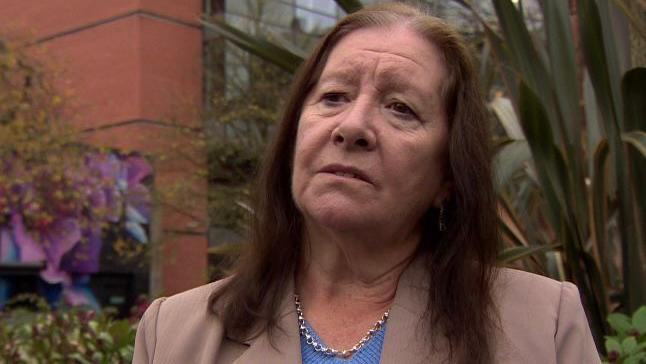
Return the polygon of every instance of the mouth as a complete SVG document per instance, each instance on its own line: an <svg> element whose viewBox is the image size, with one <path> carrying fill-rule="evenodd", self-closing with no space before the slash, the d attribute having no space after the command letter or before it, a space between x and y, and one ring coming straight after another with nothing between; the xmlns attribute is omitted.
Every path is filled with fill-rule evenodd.
<svg viewBox="0 0 646 364"><path fill-rule="evenodd" d="M373 183L366 173L356 168L349 166L345 166L337 164L332 164L326 166L320 170L320 173L324 173L331 174L341 177L360 180L361 181L372 184Z"/></svg>

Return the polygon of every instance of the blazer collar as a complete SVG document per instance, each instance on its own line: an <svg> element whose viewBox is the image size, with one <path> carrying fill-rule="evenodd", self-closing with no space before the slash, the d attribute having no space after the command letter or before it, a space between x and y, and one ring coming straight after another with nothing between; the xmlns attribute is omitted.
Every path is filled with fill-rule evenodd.
<svg viewBox="0 0 646 364"><path fill-rule="evenodd" d="M428 300L429 281L423 258L418 258L411 262L400 278L393 304L391 308L381 358L380 364L443 362L444 356L432 348L441 346L441 337L433 337L434 340L429 340L430 327L424 317ZM294 284L292 280L282 304L282 313L279 324L283 331L276 330L272 346L268 335L265 331L255 338L244 343L250 346L233 364L241 364L264 363L269 364L302 363L299 332L296 312L293 300ZM432 346L428 343L434 341L437 345Z"/></svg>
<svg viewBox="0 0 646 364"><path fill-rule="evenodd" d="M263 331L260 335L243 343L250 346L233 364L252 364L261 363L272 364L301 363L300 338L297 316L293 298L294 290L294 283L292 279L288 286L287 293L281 304L281 315L278 324L280 329L274 330L273 341L271 341L267 331Z"/></svg>
<svg viewBox="0 0 646 364"><path fill-rule="evenodd" d="M418 257L412 261L400 278L393 304L390 311L380 362L382 364L411 363L440 363L446 360L445 354L435 349L444 347L444 339L440 333L431 335L431 329L426 313L430 285L429 276L424 257Z"/></svg>

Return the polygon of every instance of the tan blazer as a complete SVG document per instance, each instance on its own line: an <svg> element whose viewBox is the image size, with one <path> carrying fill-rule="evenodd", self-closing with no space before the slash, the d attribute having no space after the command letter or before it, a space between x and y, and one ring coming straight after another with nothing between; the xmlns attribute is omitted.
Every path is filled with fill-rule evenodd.
<svg viewBox="0 0 646 364"><path fill-rule="evenodd" d="M272 364L301 363L300 343L293 297L290 293L283 302L281 324L286 332L275 337L276 349L270 345L268 335L264 333L252 340L242 342L226 337L221 322L207 311L208 295L223 282L219 281L174 296L155 300L146 312L138 327L133 363L173 363ZM567 282L562 283L538 275L510 269L501 269L495 285L495 299L500 312L501 330L496 339L496 363L546 364L553 363L600 363L576 286ZM441 339L428 340L429 329L420 318L425 309L428 286L422 265L414 263L402 274L390 314L381 359L381 364L444 363L446 351Z"/></svg>

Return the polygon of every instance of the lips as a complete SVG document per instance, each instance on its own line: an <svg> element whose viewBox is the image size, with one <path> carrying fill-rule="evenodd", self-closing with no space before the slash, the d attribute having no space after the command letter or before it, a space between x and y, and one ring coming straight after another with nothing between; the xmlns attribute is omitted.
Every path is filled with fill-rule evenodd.
<svg viewBox="0 0 646 364"><path fill-rule="evenodd" d="M337 164L330 164L321 169L319 173L327 173L336 175L341 177L357 179L369 183L373 183L371 179L366 173L359 169L354 167Z"/></svg>

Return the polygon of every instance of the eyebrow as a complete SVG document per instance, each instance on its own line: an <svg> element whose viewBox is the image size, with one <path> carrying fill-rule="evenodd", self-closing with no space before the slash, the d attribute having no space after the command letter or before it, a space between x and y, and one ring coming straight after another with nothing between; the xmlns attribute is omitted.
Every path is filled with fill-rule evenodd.
<svg viewBox="0 0 646 364"><path fill-rule="evenodd" d="M403 74L405 71L389 68L385 68L380 72L376 81L377 88L381 90L387 90L404 93L410 93L411 91L416 94L419 99L423 100L428 99L433 108L441 97L437 92L430 92L419 85L407 80ZM344 67L329 71L321 76L317 82L319 85L330 82L350 83L353 84L361 82L362 73L356 71L357 61L351 61Z"/></svg>
<svg viewBox="0 0 646 364"><path fill-rule="evenodd" d="M353 83L360 82L361 74L355 71L354 71L352 67L343 67L345 68L335 70L328 73L324 73L319 79L318 83L322 83L332 81L350 82Z"/></svg>
<svg viewBox="0 0 646 364"><path fill-rule="evenodd" d="M405 80L405 77L401 77L401 71L385 70L379 74L377 81L378 86L400 92L407 91L412 89L421 94L425 94L426 91L411 82ZM341 82L358 83L363 75L355 69L351 67L345 67L343 68L332 71L321 76L319 80L320 83L339 81Z"/></svg>
<svg viewBox="0 0 646 364"><path fill-rule="evenodd" d="M426 94L428 90L425 90L414 83L409 81L404 78L406 77L401 77L401 71L385 70L378 75L377 83L378 87L382 87L396 91L402 92L404 91L408 91L412 89L421 96L428 96L432 97L435 95L428 95Z"/></svg>

